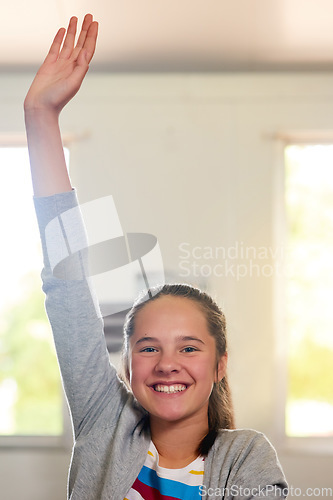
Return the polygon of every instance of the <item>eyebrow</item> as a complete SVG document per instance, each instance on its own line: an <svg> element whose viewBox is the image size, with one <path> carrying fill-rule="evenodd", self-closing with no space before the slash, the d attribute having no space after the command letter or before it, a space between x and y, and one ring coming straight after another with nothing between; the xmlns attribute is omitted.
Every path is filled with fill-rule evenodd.
<svg viewBox="0 0 333 500"><path fill-rule="evenodd" d="M204 345L205 344L200 338L192 336L180 336L176 337L177 342L178 341L192 341L199 342ZM146 342L155 342L159 343L159 339L155 337L147 336L139 338L135 344L136 345Z"/></svg>

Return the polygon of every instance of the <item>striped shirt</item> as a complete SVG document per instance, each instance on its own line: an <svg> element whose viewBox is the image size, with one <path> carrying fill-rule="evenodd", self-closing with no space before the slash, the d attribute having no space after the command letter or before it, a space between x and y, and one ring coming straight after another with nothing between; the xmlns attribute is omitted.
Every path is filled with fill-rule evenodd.
<svg viewBox="0 0 333 500"><path fill-rule="evenodd" d="M158 466L158 453L153 443L151 442L145 462L136 480L124 500L190 500L201 499L199 487L203 484L204 466L204 458L201 456L197 457L194 461L185 467L180 469L169 469Z"/></svg>

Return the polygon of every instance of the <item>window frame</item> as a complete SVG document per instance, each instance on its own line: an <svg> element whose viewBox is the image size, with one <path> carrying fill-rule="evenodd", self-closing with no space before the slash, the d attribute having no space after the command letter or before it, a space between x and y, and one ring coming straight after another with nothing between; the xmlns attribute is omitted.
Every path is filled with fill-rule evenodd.
<svg viewBox="0 0 333 500"><path fill-rule="evenodd" d="M21 434L23 435L16 434L8 435L0 434L0 449L4 449L9 448L14 449L25 448L23 449L39 448L48 449L46 448L67 449L65 450L71 449L73 440L71 420L65 396L62 388L61 387L62 395L61 399L62 401L61 408L63 429L62 434L56 436L52 435L33 434L29 435ZM10 133L8 134L0 134L0 148L27 148L27 140L25 134ZM67 148L70 153L70 146L73 141L73 136L62 136L63 146Z"/></svg>
<svg viewBox="0 0 333 500"><path fill-rule="evenodd" d="M72 433L72 429L70 417L67 408L67 404L64 396L62 396L62 412L63 432L59 436L45 435L0 435L0 449L7 448L46 448L69 449L71 448L73 440Z"/></svg>
<svg viewBox="0 0 333 500"><path fill-rule="evenodd" d="M286 307L286 278L283 272L276 274L274 278L273 303L273 313L275 345L275 392L276 396L275 419L276 441L280 443L279 448L290 454L298 453L316 455L333 456L333 436L288 436L286 433L285 416L287 397L288 373L287 369L288 363L288 334L285 315ZM274 135L274 154L275 161L273 175L273 234L274 244L286 246L286 220L287 222L285 199L285 148L291 145L333 145L333 130L288 130L279 132ZM285 269L285 262L282 258L282 268Z"/></svg>

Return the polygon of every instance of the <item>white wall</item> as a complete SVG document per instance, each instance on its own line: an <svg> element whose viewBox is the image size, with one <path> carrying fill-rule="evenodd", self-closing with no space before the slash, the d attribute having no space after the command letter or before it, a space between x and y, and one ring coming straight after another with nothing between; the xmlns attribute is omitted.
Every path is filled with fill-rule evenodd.
<svg viewBox="0 0 333 500"><path fill-rule="evenodd" d="M278 400L283 392L283 365L276 353L280 333L276 327L284 311L278 309L276 317L275 273L271 278L261 275L275 263L272 259L259 259L260 268L251 269L249 260L242 260L240 252L252 246L257 254L261 250L281 251L282 240L276 237L277 208L281 202L277 186L277 170L282 164L278 142L274 137L277 133L292 130L333 130L333 74L320 74L132 75L90 74L79 95L62 116L63 132L82 138L71 145L71 176L83 202L113 193L124 230L154 233L159 239L165 267L177 279L185 281L181 265L187 267L180 244L191 250L198 246L228 251L229 276L210 276L208 280L209 289L224 308L229 326L230 370L238 426L255 428L266 433L276 446L290 484L301 489L332 486L333 448L330 454L285 449L277 430L281 410ZM1 488L7 500L16 498L56 500L63 497L66 470L69 457L68 450L63 452L2 449L0 453ZM21 102L32 75L11 74L1 76L1 95L0 132L23 132ZM223 258L195 260L197 265L206 265L203 272L215 269L220 274ZM232 275L237 269L247 275L239 279ZM29 475L25 470L29 456ZM25 481L16 481L21 475Z"/></svg>

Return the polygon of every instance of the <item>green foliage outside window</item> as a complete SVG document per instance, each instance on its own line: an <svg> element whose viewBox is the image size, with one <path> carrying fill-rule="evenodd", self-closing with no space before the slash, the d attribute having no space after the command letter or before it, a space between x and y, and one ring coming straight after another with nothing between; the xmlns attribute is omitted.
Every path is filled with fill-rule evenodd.
<svg viewBox="0 0 333 500"><path fill-rule="evenodd" d="M36 217L34 213L32 189L27 148L23 147L0 147L0 209L1 215L0 304L0 435L45 435L58 436L63 433L63 417L62 412L63 404L60 378L51 331L44 307L44 295L41 289L40 273L42 266L42 261ZM68 162L68 151L64 152Z"/></svg>
<svg viewBox="0 0 333 500"><path fill-rule="evenodd" d="M333 309L332 305L333 283L333 146L291 146L286 149L286 198L287 232L286 278L287 290L286 296L288 337L289 341L287 412L287 434L308 436L313 435L333 435Z"/></svg>
<svg viewBox="0 0 333 500"><path fill-rule="evenodd" d="M0 417L0 433L14 435L62 435L62 403L60 377L54 350L52 336L44 308L44 302L40 279L32 273L24 278L24 297L2 312L0 332L0 392L2 399L2 417Z"/></svg>

